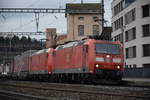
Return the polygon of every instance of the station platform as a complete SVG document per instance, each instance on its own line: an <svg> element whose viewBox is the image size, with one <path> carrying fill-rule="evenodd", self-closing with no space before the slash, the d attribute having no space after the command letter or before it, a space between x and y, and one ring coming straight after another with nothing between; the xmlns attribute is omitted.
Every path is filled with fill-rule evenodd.
<svg viewBox="0 0 150 100"><path fill-rule="evenodd" d="M150 89L150 78L124 78L122 79L126 84L126 85L130 86L134 86L145 87L149 87Z"/></svg>

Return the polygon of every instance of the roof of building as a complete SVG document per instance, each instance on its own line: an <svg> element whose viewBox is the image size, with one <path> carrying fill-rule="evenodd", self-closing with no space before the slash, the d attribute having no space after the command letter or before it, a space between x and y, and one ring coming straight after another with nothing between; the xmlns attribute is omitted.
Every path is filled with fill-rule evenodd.
<svg viewBox="0 0 150 100"><path fill-rule="evenodd" d="M101 9L101 4L99 3L85 3L81 4L81 3L72 4L68 3L70 4L66 4L66 13L70 13L68 14L73 13L100 13Z"/></svg>
<svg viewBox="0 0 150 100"><path fill-rule="evenodd" d="M61 35L57 36L57 41L60 41L67 38L67 34L63 34L65 35Z"/></svg>
<svg viewBox="0 0 150 100"><path fill-rule="evenodd" d="M104 33L111 33L112 31L112 27L104 27Z"/></svg>
<svg viewBox="0 0 150 100"><path fill-rule="evenodd" d="M102 38L106 40L110 40L111 39L112 27L104 27L103 33L101 35Z"/></svg>

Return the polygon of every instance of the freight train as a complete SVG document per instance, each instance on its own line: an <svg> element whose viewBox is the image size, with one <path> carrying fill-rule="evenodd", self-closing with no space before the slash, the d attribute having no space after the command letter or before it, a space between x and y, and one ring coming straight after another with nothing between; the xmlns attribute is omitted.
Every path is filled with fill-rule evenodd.
<svg viewBox="0 0 150 100"><path fill-rule="evenodd" d="M16 79L23 79L44 80L54 82L72 82L77 83L100 83L103 81L120 82L121 78L122 78L124 61L123 52L123 46L119 41L115 42L98 40L91 39L87 39L87 40L69 42L65 44L57 46L55 49L53 48L46 49L38 51L31 50L20 55L15 57L14 60L13 68L12 73L12 77Z"/></svg>

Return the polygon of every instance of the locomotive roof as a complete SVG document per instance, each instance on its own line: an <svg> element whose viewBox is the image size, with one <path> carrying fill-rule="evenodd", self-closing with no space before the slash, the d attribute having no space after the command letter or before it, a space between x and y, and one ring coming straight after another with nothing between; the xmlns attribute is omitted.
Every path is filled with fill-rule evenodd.
<svg viewBox="0 0 150 100"><path fill-rule="evenodd" d="M27 51L26 51L22 53L20 54L22 55L18 55L13 58L15 59L20 59L22 57L29 56L38 50L29 50Z"/></svg>
<svg viewBox="0 0 150 100"><path fill-rule="evenodd" d="M84 41L70 41L72 42L68 42L62 45L57 46L56 49L56 50L60 49L67 48L75 46L80 45L84 43Z"/></svg>
<svg viewBox="0 0 150 100"><path fill-rule="evenodd" d="M27 56L28 56L32 54L38 50L29 50L24 52L20 55Z"/></svg>
<svg viewBox="0 0 150 100"><path fill-rule="evenodd" d="M34 52L31 56L39 54L46 52L48 52L48 49L43 49L41 50L40 50L36 52Z"/></svg>
<svg viewBox="0 0 150 100"><path fill-rule="evenodd" d="M57 51L58 49L69 48L70 47L81 45L84 44L85 42L88 42L88 41L101 41L101 42L106 42L106 43L116 43L112 41L108 41L108 40L100 40L99 38L95 39L96 36L93 38L90 37L90 38L86 38L82 40L76 40L76 41L69 41L64 44L59 45L55 48ZM117 42L116 42L117 43Z"/></svg>

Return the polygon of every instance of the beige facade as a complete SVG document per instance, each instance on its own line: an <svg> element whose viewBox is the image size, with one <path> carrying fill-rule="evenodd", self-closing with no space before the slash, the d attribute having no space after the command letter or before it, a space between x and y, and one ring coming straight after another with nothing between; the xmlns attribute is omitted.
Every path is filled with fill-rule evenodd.
<svg viewBox="0 0 150 100"><path fill-rule="evenodd" d="M46 31L46 48L48 48L52 47L56 45L56 28L47 28Z"/></svg>
<svg viewBox="0 0 150 100"><path fill-rule="evenodd" d="M112 34L112 38L115 40L119 40L123 42L124 44L124 48L126 67L131 67L129 68L138 67L150 67L150 0L123 0L113 0L112 5L112 16L113 14L112 20L113 30ZM130 2L133 1L132 3Z"/></svg>
<svg viewBox="0 0 150 100"><path fill-rule="evenodd" d="M64 44L67 40L67 34L63 34L65 35L58 35L56 39L57 43L57 45L62 44Z"/></svg>
<svg viewBox="0 0 150 100"><path fill-rule="evenodd" d="M67 34L59 35L56 33L56 28L47 28L46 31L46 48L49 48L57 46L55 45L64 44L67 40Z"/></svg>
<svg viewBox="0 0 150 100"><path fill-rule="evenodd" d="M70 40L79 40L83 38L84 38L89 35L93 35L94 33L93 34L93 29L94 25L98 27L97 30L98 28L98 33L101 33L102 29L102 28L97 21L95 23L94 18L100 18L100 15L96 14L92 15L89 14L85 15L79 14L81 15L68 15L67 18L67 29L68 27L67 31L68 35L67 39ZM80 26L78 25L83 25L84 29L83 30L83 35L80 35L79 30L80 30L79 28ZM79 18L84 18L82 19Z"/></svg>
<svg viewBox="0 0 150 100"><path fill-rule="evenodd" d="M79 40L85 38L86 36L95 34L96 35L101 33L102 29L102 15L100 15L100 4L67 4L66 7L67 11L70 10L70 11L72 10L72 12L68 12L66 13L67 23L67 34L68 32L67 40L70 41L75 40ZM73 10L75 10L73 9L78 10L78 12L74 12ZM95 11L90 11L93 10ZM67 6L68 5L70 6Z"/></svg>

